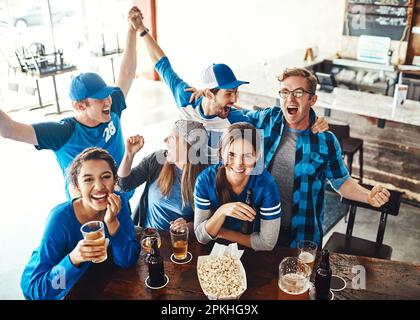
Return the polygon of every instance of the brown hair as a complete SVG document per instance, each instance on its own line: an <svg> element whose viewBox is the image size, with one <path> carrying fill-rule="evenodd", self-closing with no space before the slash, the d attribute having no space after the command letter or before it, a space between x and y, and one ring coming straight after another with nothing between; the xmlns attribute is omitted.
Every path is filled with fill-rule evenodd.
<svg viewBox="0 0 420 320"><path fill-rule="evenodd" d="M216 95L217 93L220 89L218 88L212 88L214 89L209 89L212 94Z"/></svg>
<svg viewBox="0 0 420 320"><path fill-rule="evenodd" d="M183 165L181 181L182 206L184 206L189 203L194 208L194 203L193 198L195 182L197 177L206 166L202 164L192 164L189 158L187 158L187 163ZM167 196L171 193L176 174L176 165L165 161L165 162L157 180L157 184L161 192L162 196ZM187 155L189 155L191 146L187 142Z"/></svg>
<svg viewBox="0 0 420 320"><path fill-rule="evenodd" d="M103 160L107 162L110 167L115 180L117 180L117 167L114 160L110 154L106 150L99 148L92 147L84 150L73 160L68 169L68 177L69 181L74 187L78 187L78 183L77 178L80 173L81 168L84 162L91 160Z"/></svg>
<svg viewBox="0 0 420 320"><path fill-rule="evenodd" d="M245 140L251 143L256 154L258 154L259 150L258 134L256 128L252 125L248 123L244 122L239 122L230 126L227 131L223 135L219 143L219 159L222 160L223 155L226 150L235 140L240 139ZM216 191L221 205L226 203L231 202L234 197L234 193L231 185L227 180L225 164L219 168L216 175ZM251 137L249 134L245 134L246 130L251 130Z"/></svg>
<svg viewBox="0 0 420 320"><path fill-rule="evenodd" d="M284 72L277 77L278 81L281 82L285 80L286 78L294 76L301 77L305 78L308 84L308 91L309 91L313 94L315 94L317 85L318 83L317 78L311 72L306 69L302 68L288 68L283 71Z"/></svg>

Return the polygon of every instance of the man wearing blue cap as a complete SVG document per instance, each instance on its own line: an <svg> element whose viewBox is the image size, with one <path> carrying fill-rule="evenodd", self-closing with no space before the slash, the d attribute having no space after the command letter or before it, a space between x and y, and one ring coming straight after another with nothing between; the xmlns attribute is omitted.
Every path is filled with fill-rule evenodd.
<svg viewBox="0 0 420 320"><path fill-rule="evenodd" d="M14 121L4 112L0 109L0 136L11 139L32 144L39 150L49 149L55 152L57 160L65 178L67 167L78 154L88 147L97 147L105 149L111 154L119 166L124 153L124 140L122 135L120 119L121 113L126 107L125 99L135 75L137 61L136 56L136 36L137 26L135 22L141 19L141 14L139 10L132 9L128 12L130 20L125 49L116 86L107 86L103 79L96 73L82 73L73 79L70 86L70 97L76 113L75 117L64 118L59 122L44 122L30 125ZM69 192L66 178L66 193L69 197Z"/></svg>
<svg viewBox="0 0 420 320"><path fill-rule="evenodd" d="M219 162L217 154L219 140L224 130L228 128L231 124L238 122L250 122L249 118L240 110L232 106L237 102L238 92L238 87L249 82L237 80L231 69L225 64L213 64L206 68L202 74L202 83L204 87L203 95L194 100L195 96L191 93L196 89L188 89L190 86L177 75L172 68L168 58L155 40L148 32L147 28L139 21L140 24L138 29L140 36L144 39L153 63L155 64L155 69L171 90L175 99L178 109L180 118L184 120L194 120L202 123L209 134L209 143L212 160Z"/></svg>

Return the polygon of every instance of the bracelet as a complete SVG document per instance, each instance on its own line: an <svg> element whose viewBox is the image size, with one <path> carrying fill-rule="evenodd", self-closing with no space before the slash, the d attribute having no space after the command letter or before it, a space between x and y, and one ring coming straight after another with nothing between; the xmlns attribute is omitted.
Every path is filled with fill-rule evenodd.
<svg viewBox="0 0 420 320"><path fill-rule="evenodd" d="M140 37L142 37L146 35L149 31L146 27L144 31L140 33Z"/></svg>

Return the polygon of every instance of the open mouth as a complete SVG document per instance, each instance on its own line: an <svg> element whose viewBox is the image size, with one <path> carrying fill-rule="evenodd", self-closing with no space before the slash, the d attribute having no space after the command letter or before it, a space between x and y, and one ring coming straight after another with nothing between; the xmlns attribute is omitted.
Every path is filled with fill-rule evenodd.
<svg viewBox="0 0 420 320"><path fill-rule="evenodd" d="M245 168L232 168L234 167L231 168L233 172L238 173L240 174L245 172Z"/></svg>
<svg viewBox="0 0 420 320"><path fill-rule="evenodd" d="M108 193L96 193L98 194L93 194L91 195L92 199L96 201L101 202L107 201Z"/></svg>
<svg viewBox="0 0 420 320"><path fill-rule="evenodd" d="M290 105L292 106L288 106L287 109L287 111L289 115L295 115L298 111L298 107L296 106Z"/></svg>
<svg viewBox="0 0 420 320"><path fill-rule="evenodd" d="M103 110L102 113L106 115L109 115L110 113L110 109L105 109L107 110Z"/></svg>

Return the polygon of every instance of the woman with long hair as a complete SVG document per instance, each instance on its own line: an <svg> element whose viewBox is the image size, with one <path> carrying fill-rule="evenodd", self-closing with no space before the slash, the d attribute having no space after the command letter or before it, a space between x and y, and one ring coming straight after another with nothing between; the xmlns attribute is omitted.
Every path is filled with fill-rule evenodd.
<svg viewBox="0 0 420 320"><path fill-rule="evenodd" d="M104 226L104 236L108 239L113 261L119 267L130 267L136 263L140 252L140 245L136 238L127 195L114 193L114 189L117 179L117 168L114 160L106 150L97 148L88 148L76 157L71 164L68 173L70 183L78 194L77 198L59 205L53 209L49 217L40 245L33 253L22 275L21 286L25 299L62 299L94 262L104 260L107 255L107 249L106 242L89 239L84 239L81 230L83 224L93 221L100 221Z"/></svg>
<svg viewBox="0 0 420 320"><path fill-rule="evenodd" d="M132 190L146 182L146 185L140 200L139 213L134 219L135 225L139 220L141 227L150 227L166 231L174 221L183 224L193 220L194 214L193 196L195 181L199 173L204 169L207 162L207 132L201 123L188 120L178 120L174 125L170 133L165 139L167 150L156 151L145 158L136 167L131 168L135 154L142 149L145 140L140 136L131 136L126 141L126 151L118 171L120 188L125 191Z"/></svg>
<svg viewBox="0 0 420 320"><path fill-rule="evenodd" d="M222 137L220 142L219 155L221 159L221 163L210 166L199 175L196 182L194 195L195 203L195 209L194 228L196 236L199 242L204 244L216 238L222 238L258 250L273 250L279 235L281 210L280 205L280 197L277 185L273 177L264 167L260 150L260 137L255 127L247 123L235 123L229 127ZM241 225L244 221L254 224L250 235L241 232ZM252 189L252 206L245 203L247 196L250 197L249 189Z"/></svg>

